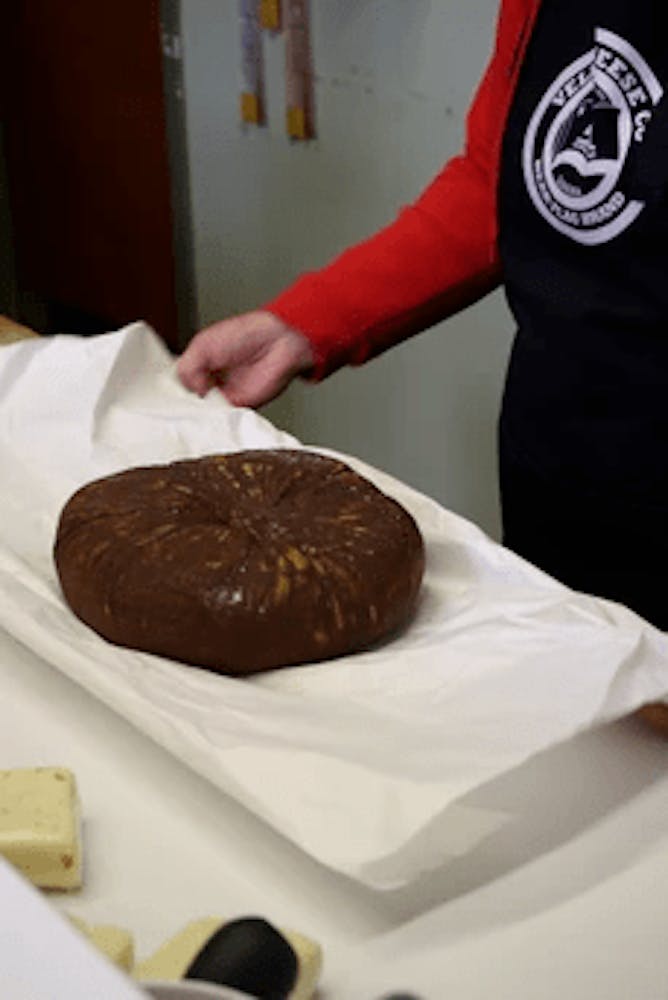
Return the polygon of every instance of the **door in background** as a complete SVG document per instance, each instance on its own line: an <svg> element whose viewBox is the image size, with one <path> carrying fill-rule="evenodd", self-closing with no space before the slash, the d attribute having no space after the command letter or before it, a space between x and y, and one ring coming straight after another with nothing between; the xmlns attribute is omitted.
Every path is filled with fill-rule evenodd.
<svg viewBox="0 0 668 1000"><path fill-rule="evenodd" d="M176 290L173 213L163 79L159 0L115 0L110 4L81 0L14 0L4 8L6 52L1 110L13 234L19 318L33 322L35 310L41 315L43 332L97 333L141 318L149 322L172 349L179 347L179 322Z"/></svg>

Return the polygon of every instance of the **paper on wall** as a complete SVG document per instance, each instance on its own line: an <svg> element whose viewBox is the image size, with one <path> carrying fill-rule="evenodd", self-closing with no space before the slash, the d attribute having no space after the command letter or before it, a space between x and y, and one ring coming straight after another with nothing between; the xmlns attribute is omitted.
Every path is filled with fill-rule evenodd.
<svg viewBox="0 0 668 1000"><path fill-rule="evenodd" d="M302 446L254 412L230 406L218 393L201 400L180 387L169 355L149 327L138 324L95 338L58 337L13 345L0 351L0 464L3 470L3 517L0 523L0 625L320 862L370 886L400 886L470 848L503 819L459 802L471 790L576 733L668 695L668 638L625 608L573 592L498 545L471 524L394 479L349 456L339 456L405 506L417 520L427 544L427 569L416 617L400 637L379 649L325 663L281 670L240 681L110 645L77 620L63 602L51 558L58 512L74 490L89 480L131 466L248 448Z"/></svg>

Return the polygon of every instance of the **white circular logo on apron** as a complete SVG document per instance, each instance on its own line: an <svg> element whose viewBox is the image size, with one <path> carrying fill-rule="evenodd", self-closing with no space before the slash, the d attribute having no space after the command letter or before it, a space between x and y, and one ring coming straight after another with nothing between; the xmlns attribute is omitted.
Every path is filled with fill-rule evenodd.
<svg viewBox="0 0 668 1000"><path fill-rule="evenodd" d="M554 228L581 244L596 245L609 241L626 229L644 209L644 202L628 198L621 172L637 144L641 144L663 89L645 60L627 41L609 31L597 27L594 47L567 67L554 81L538 105L527 128L523 150L523 170L528 191L536 208Z"/></svg>

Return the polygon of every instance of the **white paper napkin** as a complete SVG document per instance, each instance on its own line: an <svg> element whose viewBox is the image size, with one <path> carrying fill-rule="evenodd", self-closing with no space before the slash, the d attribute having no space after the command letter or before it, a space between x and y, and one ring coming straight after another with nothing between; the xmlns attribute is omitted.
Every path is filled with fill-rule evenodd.
<svg viewBox="0 0 668 1000"><path fill-rule="evenodd" d="M470 848L504 819L458 803L472 789L582 730L668 695L668 638L623 607L573 592L490 540L473 525L424 496L350 456L339 456L411 511L425 536L428 558L424 585L415 620L398 639L372 652L237 680L109 645L71 615L60 594L51 556L58 513L72 492L88 480L131 466L245 448L302 446L254 412L232 407L216 392L201 400L183 390L176 378L172 359L149 328L138 323L118 332L89 339L60 337L11 345L0 352L0 464L4 478L0 542L0 625L322 863L376 888L402 885Z"/></svg>

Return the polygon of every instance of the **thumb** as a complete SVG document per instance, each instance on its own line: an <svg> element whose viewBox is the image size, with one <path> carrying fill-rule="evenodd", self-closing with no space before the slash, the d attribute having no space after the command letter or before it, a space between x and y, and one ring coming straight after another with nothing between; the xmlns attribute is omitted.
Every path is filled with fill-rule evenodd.
<svg viewBox="0 0 668 1000"><path fill-rule="evenodd" d="M203 331L195 336L177 362L176 369L179 378L186 388L202 396L206 394L212 386L213 382L210 373L220 367L220 360L216 355L220 353L216 348L215 340L207 331Z"/></svg>

